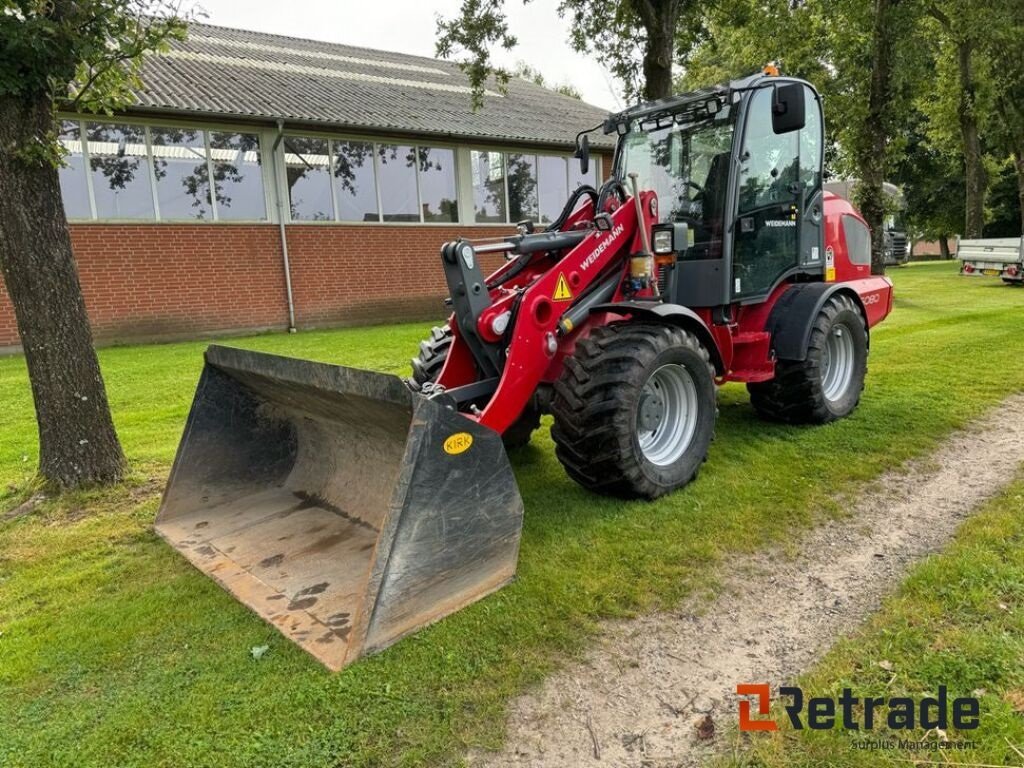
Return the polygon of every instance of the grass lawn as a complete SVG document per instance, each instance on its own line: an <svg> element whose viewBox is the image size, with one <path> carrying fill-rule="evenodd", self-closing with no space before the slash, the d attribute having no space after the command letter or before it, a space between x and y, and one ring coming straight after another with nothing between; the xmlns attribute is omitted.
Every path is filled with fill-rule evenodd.
<svg viewBox="0 0 1024 768"><path fill-rule="evenodd" d="M721 392L717 438L699 480L686 490L653 503L625 503L588 494L564 477L545 429L512 457L527 511L517 583L341 674L329 674L195 570L153 535L151 525L201 365L202 343L104 349L100 354L118 429L136 472L132 483L112 491L79 494L41 504L31 514L2 519L27 496L36 455L34 424L23 360L0 359L0 649L0 766L368 766L458 762L466 745L496 746L502 738L504 703L584 645L599 619L669 605L688 593L712 590L716 566L843 511L835 493L850 492L888 467L927 451L945 435L1024 385L1024 293L992 280L959 278L953 264L932 264L896 270L897 309L873 335L868 384L861 407L852 418L818 429L763 424L752 413L743 387L729 385ZM232 345L402 373L425 327L407 326L232 339ZM269 644L269 652L256 662L249 649Z"/></svg>
<svg viewBox="0 0 1024 768"><path fill-rule="evenodd" d="M806 696L838 697L846 687L857 697L934 697L939 685L947 685L949 699L973 695L981 699L977 730L946 729L947 743L971 740L976 745L968 749L922 750L853 748L852 743L865 738L933 742L939 738L934 731L893 732L878 726L869 734L836 730L792 730L784 713L780 712L780 731L755 739L750 748L721 764L734 767L789 768L904 766L912 759L967 765L1024 765L1024 626L1024 476L963 526L947 550L917 566L901 589L859 633L840 642L817 667L798 680Z"/></svg>

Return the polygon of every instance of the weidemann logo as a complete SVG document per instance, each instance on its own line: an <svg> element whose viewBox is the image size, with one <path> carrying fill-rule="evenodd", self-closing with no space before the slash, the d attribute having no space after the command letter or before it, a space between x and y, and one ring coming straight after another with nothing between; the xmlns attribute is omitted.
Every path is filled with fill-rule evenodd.
<svg viewBox="0 0 1024 768"><path fill-rule="evenodd" d="M618 236L622 234L624 230L624 224L619 224L611 231L610 235L597 246L594 250L581 264L581 270L587 270L592 264L596 262Z"/></svg>

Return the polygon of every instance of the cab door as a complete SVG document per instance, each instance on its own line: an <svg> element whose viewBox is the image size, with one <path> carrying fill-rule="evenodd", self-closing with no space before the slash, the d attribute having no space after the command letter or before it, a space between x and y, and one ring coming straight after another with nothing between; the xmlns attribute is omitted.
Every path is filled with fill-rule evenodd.
<svg viewBox="0 0 1024 768"><path fill-rule="evenodd" d="M804 84L783 82L765 86L752 94L746 109L739 158L732 250L732 301L754 302L767 296L780 281L797 272L822 272L822 120L817 94ZM780 120L779 115L789 109L788 119Z"/></svg>

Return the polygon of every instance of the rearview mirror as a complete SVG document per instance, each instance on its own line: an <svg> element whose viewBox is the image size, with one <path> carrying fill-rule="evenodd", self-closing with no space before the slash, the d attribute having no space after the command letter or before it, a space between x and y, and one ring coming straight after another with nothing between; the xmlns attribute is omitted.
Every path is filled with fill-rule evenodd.
<svg viewBox="0 0 1024 768"><path fill-rule="evenodd" d="M804 95L804 86L800 83L787 83L775 86L772 113L772 126L775 134L783 134L802 129L806 121L806 115Z"/></svg>
<svg viewBox="0 0 1024 768"><path fill-rule="evenodd" d="M581 175L586 176L589 171L589 160L590 156L589 149L589 136L585 133L578 136L576 149L574 156L580 160L580 169Z"/></svg>

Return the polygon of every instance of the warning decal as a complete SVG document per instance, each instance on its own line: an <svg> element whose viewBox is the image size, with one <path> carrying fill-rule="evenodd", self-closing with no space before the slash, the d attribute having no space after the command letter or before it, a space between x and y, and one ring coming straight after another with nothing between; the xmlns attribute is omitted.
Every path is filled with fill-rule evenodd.
<svg viewBox="0 0 1024 768"><path fill-rule="evenodd" d="M836 280L836 276L835 259L833 247L831 245L826 248L825 255L825 282L832 282Z"/></svg>
<svg viewBox="0 0 1024 768"><path fill-rule="evenodd" d="M558 275L559 276L552 299L556 301L572 300L573 296L568 283L565 277L564 273Z"/></svg>

